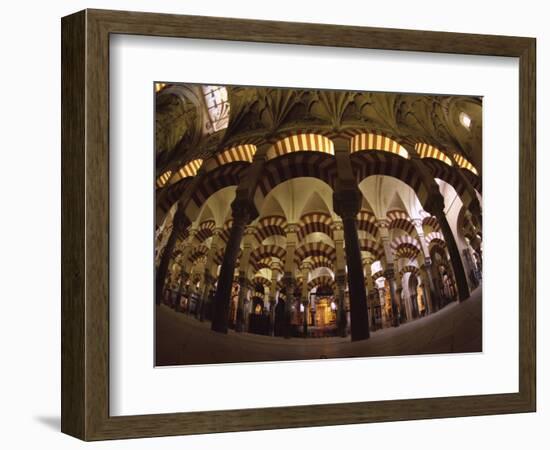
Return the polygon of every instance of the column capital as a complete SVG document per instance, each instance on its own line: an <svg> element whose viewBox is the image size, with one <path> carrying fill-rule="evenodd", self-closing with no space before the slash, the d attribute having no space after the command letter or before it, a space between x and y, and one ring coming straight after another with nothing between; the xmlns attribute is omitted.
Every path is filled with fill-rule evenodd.
<svg viewBox="0 0 550 450"><path fill-rule="evenodd" d="M429 195L425 205L424 204L424 209L429 213L439 219L443 216L444 218L444 211L445 205L443 196L438 192L434 192Z"/></svg>
<svg viewBox="0 0 550 450"><path fill-rule="evenodd" d="M331 230L334 231L343 231L343 223L342 221L338 219L334 219L332 222L331 226ZM343 236L342 239L340 240L343 240Z"/></svg>
<svg viewBox="0 0 550 450"><path fill-rule="evenodd" d="M174 216L173 221L173 230L177 232L181 232L191 225L191 221L188 218L184 211L184 208L179 204Z"/></svg>
<svg viewBox="0 0 550 450"><path fill-rule="evenodd" d="M395 271L393 267L388 267L384 272L384 276L389 280L393 280L395 277Z"/></svg>
<svg viewBox="0 0 550 450"><path fill-rule="evenodd" d="M418 234L423 234L422 225L422 219L418 218L413 218L411 220L416 229ZM420 231L417 230L420 229Z"/></svg>
<svg viewBox="0 0 550 450"><path fill-rule="evenodd" d="M252 220L258 216L258 212L254 204L250 199L237 196L231 204L232 215L233 221L233 226L245 226L249 224Z"/></svg>
<svg viewBox="0 0 550 450"><path fill-rule="evenodd" d="M256 227L253 225L248 225L245 227L244 234L246 236L250 236L255 234L256 232Z"/></svg>
<svg viewBox="0 0 550 450"><path fill-rule="evenodd" d="M357 186L347 186L336 190L333 194L333 201L334 211L344 220L351 219L355 219L361 207L362 199L362 194Z"/></svg>
<svg viewBox="0 0 550 450"><path fill-rule="evenodd" d="M212 231L214 237L219 236L224 232L224 228L222 227L215 227ZM196 234L196 232L198 230L194 230Z"/></svg>
<svg viewBox="0 0 550 450"><path fill-rule="evenodd" d="M299 225L295 223L287 223L284 229L286 235L293 233L298 233L299 229Z"/></svg>
<svg viewBox="0 0 550 450"><path fill-rule="evenodd" d="M387 217L376 217L376 224L379 228L388 229L389 227L389 221Z"/></svg>

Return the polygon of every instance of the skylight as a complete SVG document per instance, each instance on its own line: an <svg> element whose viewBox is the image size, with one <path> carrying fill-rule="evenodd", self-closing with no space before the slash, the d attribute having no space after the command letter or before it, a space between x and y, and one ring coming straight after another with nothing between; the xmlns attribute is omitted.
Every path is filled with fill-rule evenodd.
<svg viewBox="0 0 550 450"><path fill-rule="evenodd" d="M460 121L461 123L466 129L470 129L471 122L471 118L466 113L462 112L461 112L459 116Z"/></svg>
<svg viewBox="0 0 550 450"><path fill-rule="evenodd" d="M202 87L203 92L210 123L207 127L208 131L213 133L228 127L229 117L230 106L228 100L228 96L227 89L222 86L207 85Z"/></svg>

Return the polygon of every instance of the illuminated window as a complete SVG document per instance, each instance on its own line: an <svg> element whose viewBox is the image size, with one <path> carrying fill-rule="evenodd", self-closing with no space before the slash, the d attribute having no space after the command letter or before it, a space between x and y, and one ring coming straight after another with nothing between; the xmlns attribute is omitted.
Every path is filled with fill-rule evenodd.
<svg viewBox="0 0 550 450"><path fill-rule="evenodd" d="M206 86L202 86L202 88L210 122L207 126L209 132L215 132L227 128L229 120L229 116L230 106L228 100L228 96L227 89L222 86L215 86L210 85Z"/></svg>
<svg viewBox="0 0 550 450"><path fill-rule="evenodd" d="M461 123L466 129L470 129L471 121L471 119L466 113L462 112L459 115L459 119Z"/></svg>

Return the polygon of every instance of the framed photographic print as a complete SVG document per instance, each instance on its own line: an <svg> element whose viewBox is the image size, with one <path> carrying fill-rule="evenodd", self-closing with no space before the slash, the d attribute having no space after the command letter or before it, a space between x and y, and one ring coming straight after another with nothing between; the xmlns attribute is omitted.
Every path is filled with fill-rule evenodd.
<svg viewBox="0 0 550 450"><path fill-rule="evenodd" d="M93 440L478 415L535 411L535 278L535 39L527 38L111 11L87 10L62 18L62 431L85 440Z"/></svg>

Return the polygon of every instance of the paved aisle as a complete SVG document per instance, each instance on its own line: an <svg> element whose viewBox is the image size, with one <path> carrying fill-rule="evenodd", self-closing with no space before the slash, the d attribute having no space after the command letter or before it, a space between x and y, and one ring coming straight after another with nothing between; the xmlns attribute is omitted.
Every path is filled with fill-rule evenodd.
<svg viewBox="0 0 550 450"><path fill-rule="evenodd" d="M429 316L398 327L375 331L367 341L351 342L349 338L332 337L328 338L296 338L288 339L243 333L237 333L232 330L226 335L210 331L210 322L201 322L185 314L177 313L165 306L160 306L156 309L158 353L157 358L157 365L203 364L208 363L272 361L305 359L316 359L328 357L388 356L399 355L482 351L482 333L481 321L482 313L481 289L476 289L470 299L460 304L454 303Z"/></svg>

